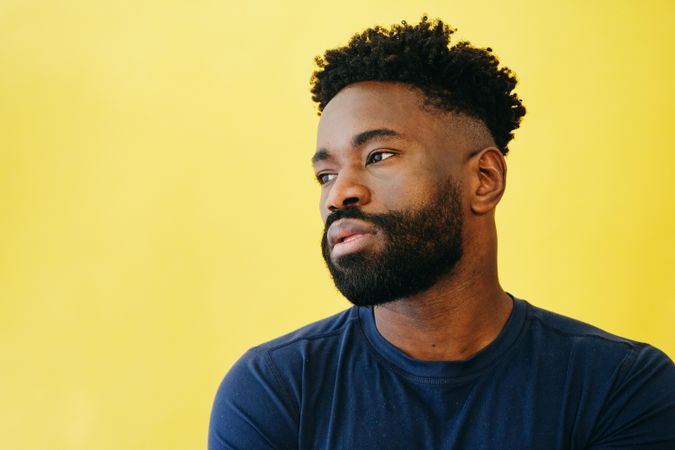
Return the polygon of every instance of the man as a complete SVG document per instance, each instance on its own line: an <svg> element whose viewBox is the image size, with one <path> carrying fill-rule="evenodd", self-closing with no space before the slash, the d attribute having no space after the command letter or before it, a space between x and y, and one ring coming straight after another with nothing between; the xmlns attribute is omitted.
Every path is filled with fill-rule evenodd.
<svg viewBox="0 0 675 450"><path fill-rule="evenodd" d="M675 367L665 354L652 347L609 334L589 325L537 308L504 292L498 281L495 209L505 189L507 145L526 110L513 90L517 81L508 69L501 67L489 49L477 49L465 42L447 47L452 30L439 21L422 20L419 24L370 29L353 37L348 46L325 52L312 79L312 92L321 112L317 150L312 159L316 177L322 188L320 211L325 224L322 253L338 289L354 304L353 308L248 351L231 369L218 391L212 413L209 437L209 449L303 448L307 449L675 449Z"/></svg>

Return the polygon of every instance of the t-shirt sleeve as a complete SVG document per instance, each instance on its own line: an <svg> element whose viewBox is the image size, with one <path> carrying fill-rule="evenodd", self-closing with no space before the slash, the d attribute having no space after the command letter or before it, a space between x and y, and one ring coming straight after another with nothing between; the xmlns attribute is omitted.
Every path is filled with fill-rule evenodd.
<svg viewBox="0 0 675 450"><path fill-rule="evenodd" d="M288 449L297 447L297 431L298 427L297 410L288 392L285 388L279 373L266 350L254 349L249 351L238 360L225 377L216 394L211 414L208 438L208 450L241 449L251 450L262 449Z"/></svg>
<svg viewBox="0 0 675 450"><path fill-rule="evenodd" d="M643 344L633 348L620 367L612 390L604 405L603 410L595 429L590 448L597 450L621 449L650 450L675 450L675 365L664 353L648 345Z"/></svg>

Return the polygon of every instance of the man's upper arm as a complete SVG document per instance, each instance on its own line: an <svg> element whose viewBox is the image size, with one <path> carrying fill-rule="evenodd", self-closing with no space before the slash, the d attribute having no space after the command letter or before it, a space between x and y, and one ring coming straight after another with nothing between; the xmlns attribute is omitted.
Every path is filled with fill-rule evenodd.
<svg viewBox="0 0 675 450"><path fill-rule="evenodd" d="M281 449L297 447L298 411L267 352L255 349L249 351L240 358L230 370L220 385L215 398L210 420L208 442L208 450L241 449Z"/></svg>
<svg viewBox="0 0 675 450"><path fill-rule="evenodd" d="M636 449L670 450L675 449L675 367L670 359L656 348L646 345L642 345L632 350L631 355L625 360L610 395L607 399L595 430L591 445L592 449Z"/></svg>

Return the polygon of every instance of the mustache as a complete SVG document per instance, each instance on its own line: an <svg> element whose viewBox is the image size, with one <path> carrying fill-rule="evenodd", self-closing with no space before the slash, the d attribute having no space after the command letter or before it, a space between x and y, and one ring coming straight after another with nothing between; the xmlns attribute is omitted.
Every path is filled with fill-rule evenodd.
<svg viewBox="0 0 675 450"><path fill-rule="evenodd" d="M338 220L345 219L357 219L365 221L372 222L371 215L364 212L357 208L345 208L336 210L327 216L325 224L325 230L327 231L331 224Z"/></svg>
<svg viewBox="0 0 675 450"><path fill-rule="evenodd" d="M340 219L358 219L371 224L381 229L388 230L393 227L404 218L402 213L397 211L390 211L386 213L374 214L366 213L356 207L350 207L336 210L327 216L324 228L324 234L326 233L331 224Z"/></svg>

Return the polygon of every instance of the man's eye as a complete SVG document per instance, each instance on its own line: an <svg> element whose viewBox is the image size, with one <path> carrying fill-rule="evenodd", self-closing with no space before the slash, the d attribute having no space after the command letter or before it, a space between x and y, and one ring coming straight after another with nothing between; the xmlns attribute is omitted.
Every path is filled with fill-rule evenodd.
<svg viewBox="0 0 675 450"><path fill-rule="evenodd" d="M395 155L395 153L387 151L377 151L370 154L369 154L366 161L366 165L379 162L386 159L390 158L390 157Z"/></svg>
<svg viewBox="0 0 675 450"><path fill-rule="evenodd" d="M334 179L337 175L333 173L321 173L316 176L317 180L318 180L319 184L323 185Z"/></svg>

